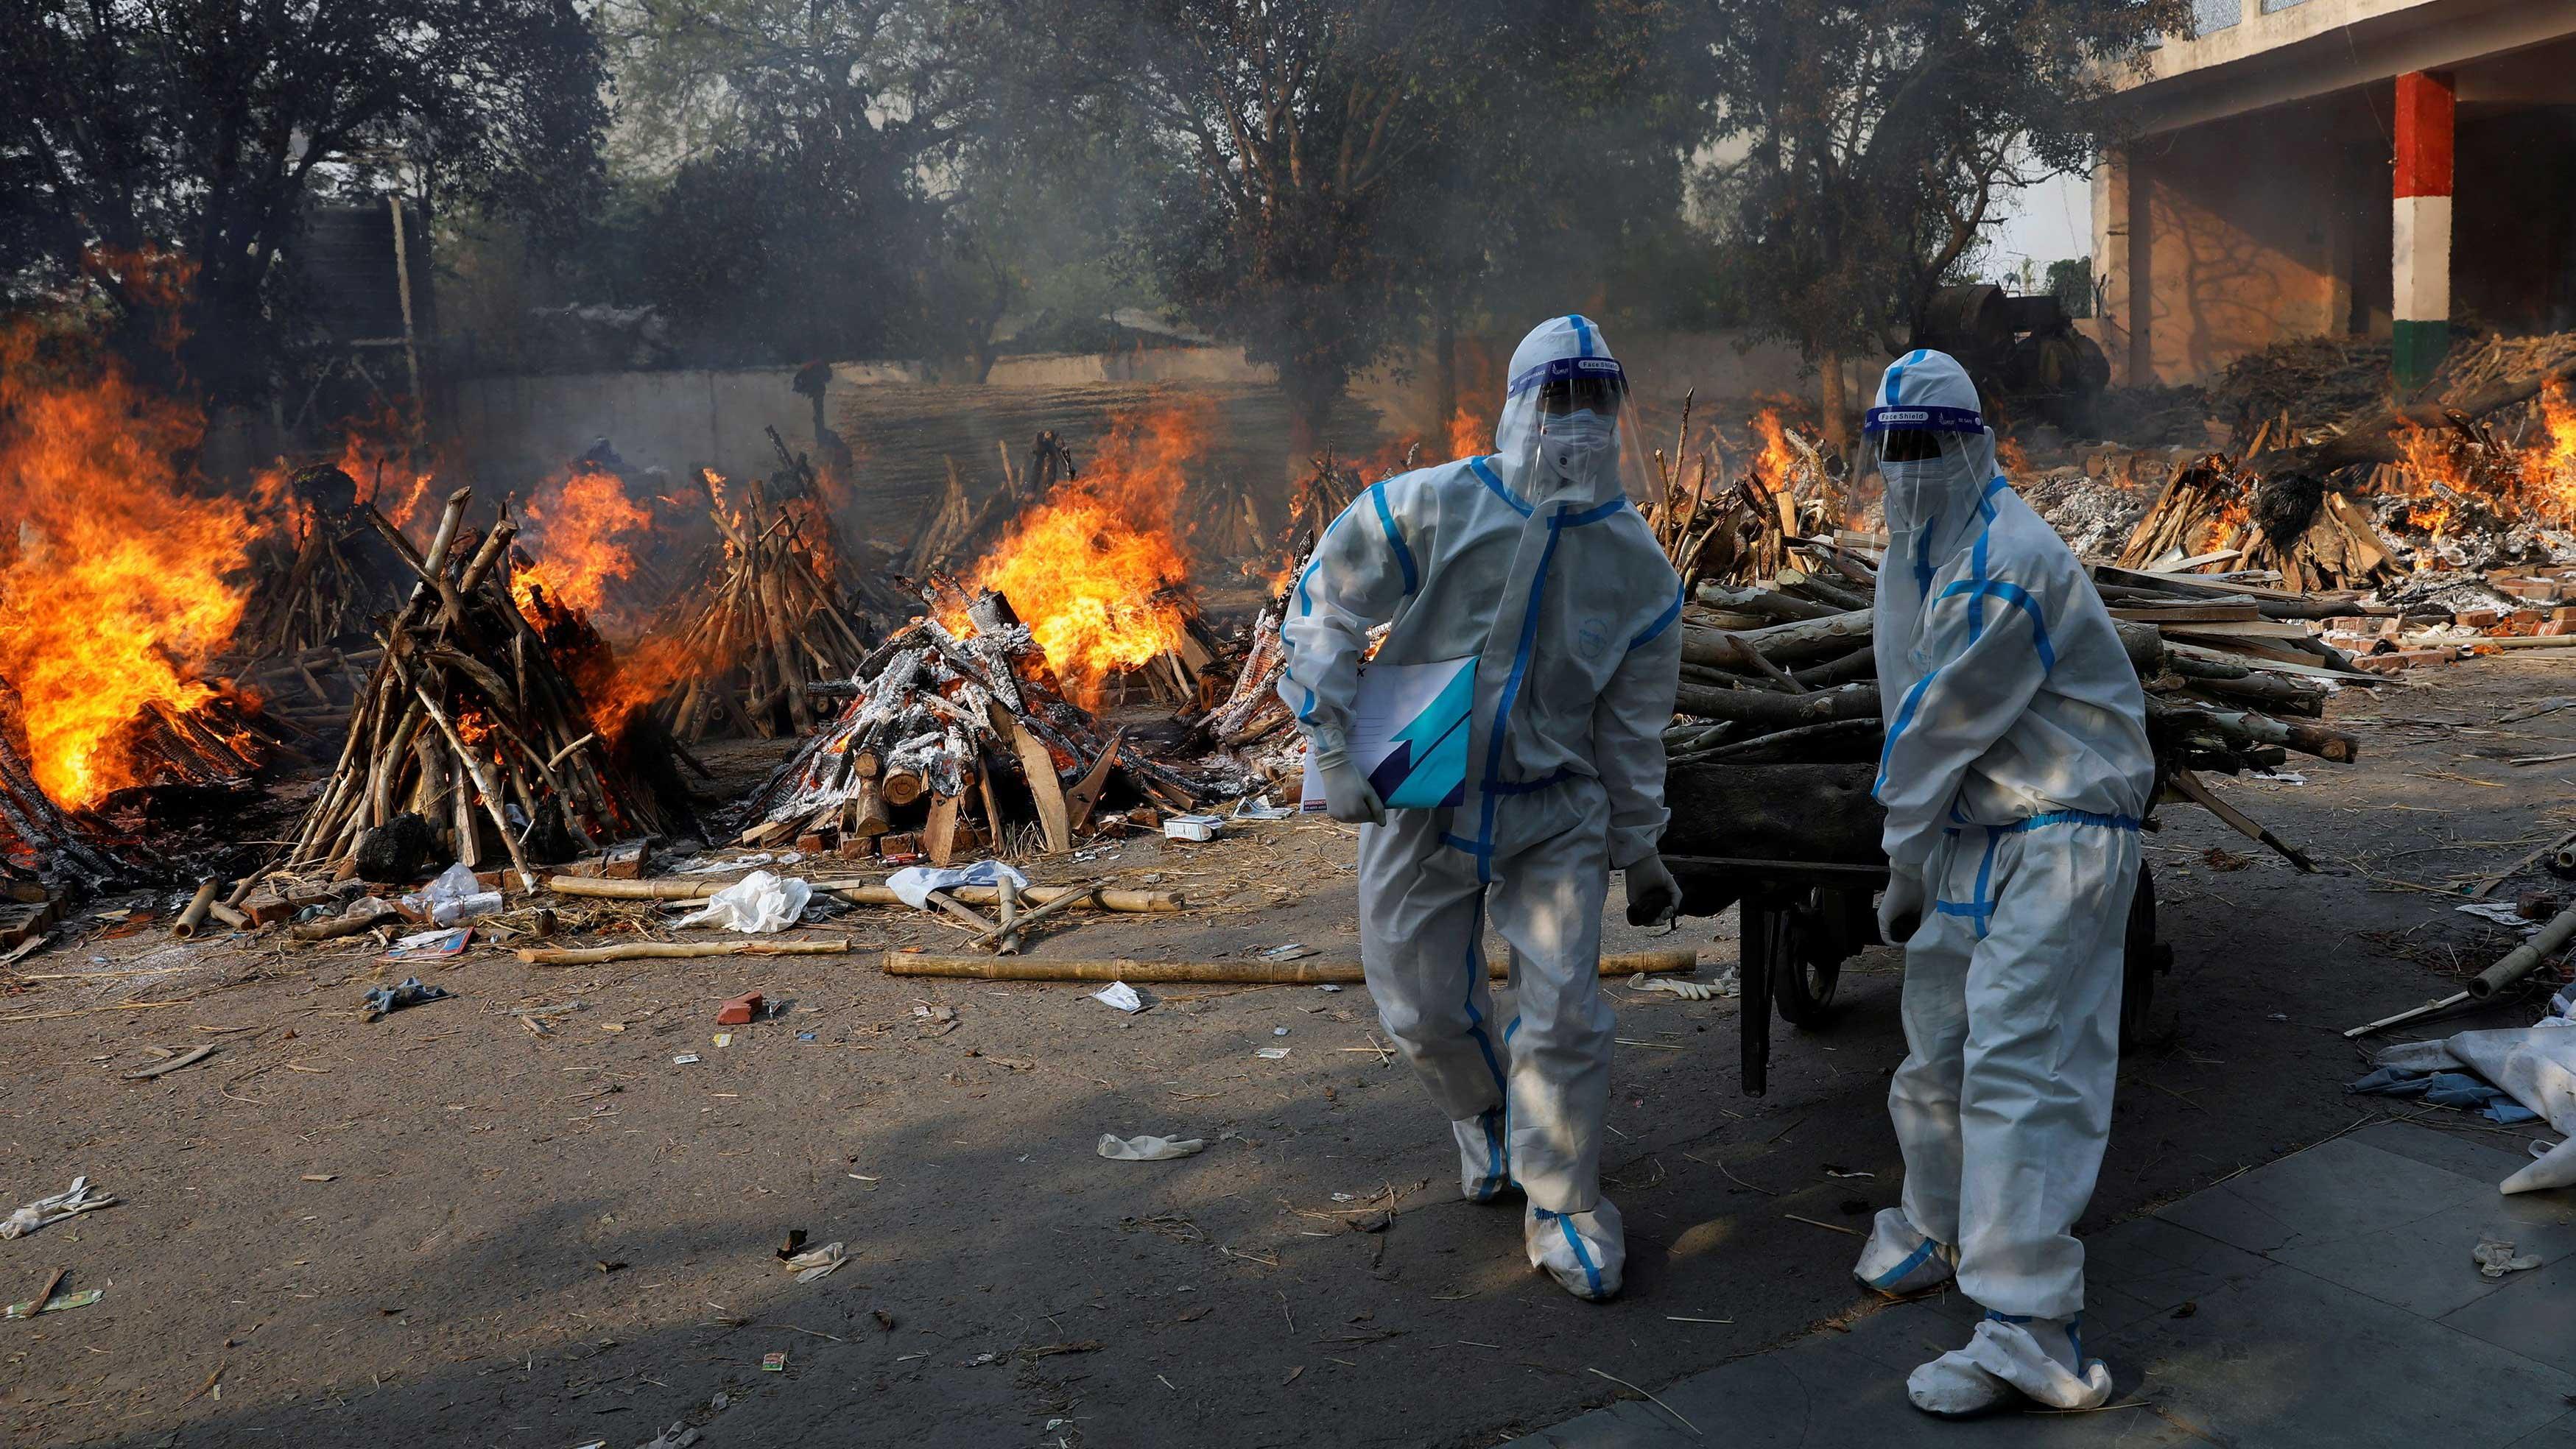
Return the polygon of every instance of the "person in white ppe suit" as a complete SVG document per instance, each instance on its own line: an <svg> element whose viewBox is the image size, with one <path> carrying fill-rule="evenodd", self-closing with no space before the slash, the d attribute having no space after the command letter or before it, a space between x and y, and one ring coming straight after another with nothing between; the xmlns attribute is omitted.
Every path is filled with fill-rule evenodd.
<svg viewBox="0 0 2576 1449"><path fill-rule="evenodd" d="M1674 710L1681 636L1679 579L1626 494L1642 482L1624 413L1625 374L1590 320L1568 315L1538 325L1513 353L1493 454L1413 471L1371 486L1329 526L1292 590L1282 630L1287 666L1279 692L1297 715L1333 818L1359 824L1359 900L1365 975L1386 1027L1453 1128L1466 1198L1493 1202L1515 1185L1525 1194L1524 1244L1531 1263L1581 1298L1603 1301L1620 1291L1625 1260L1622 1220L1598 1184L1614 1019L1597 981L1601 918L1611 869L1625 871L1630 921L1668 920L1679 895L1655 848L1665 825L1663 732ZM1359 664L1372 626L1390 626L1370 665L1429 665L1472 658L1472 701L1455 728L1465 736L1463 783L1436 808L1390 808L1352 753L1350 735ZM1488 920L1508 944L1517 1016L1494 1021L1483 942Z"/></svg>
<svg viewBox="0 0 2576 1449"><path fill-rule="evenodd" d="M2127 912L2140 861L2138 834L2155 783L2141 687L2105 606L2067 545L2005 483L1970 378L1951 356L1918 349L1889 366L1865 423L1884 484L1889 547L1876 593L1874 646L1887 734L1877 786L1892 877L1879 911L1882 936L1907 948L1901 1010L1909 1052L1890 1085L1890 1108L1907 1167L1900 1207L1883 1210L1854 1273L1869 1287L1902 1296L1955 1280L1988 1314L1968 1344L1914 1371L1908 1397L1932 1413L1969 1415L2026 1396L2059 1409L2099 1406L2111 1392L2107 1370L2082 1354L2083 1248L2070 1230L2092 1195L2110 1127Z"/></svg>

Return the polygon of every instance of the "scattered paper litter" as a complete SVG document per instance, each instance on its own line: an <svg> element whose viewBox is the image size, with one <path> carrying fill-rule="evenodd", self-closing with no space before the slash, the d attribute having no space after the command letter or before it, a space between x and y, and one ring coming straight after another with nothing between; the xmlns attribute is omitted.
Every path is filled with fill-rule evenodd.
<svg viewBox="0 0 2576 1449"><path fill-rule="evenodd" d="M1093 998L1123 1012L1132 1014L1144 1009L1143 999L1135 989L1122 981L1114 981L1109 985L1092 994Z"/></svg>
<svg viewBox="0 0 2576 1449"><path fill-rule="evenodd" d="M1291 960L1320 955L1318 949L1299 943L1288 943L1259 952L1262 959L1273 960Z"/></svg>
<svg viewBox="0 0 2576 1449"><path fill-rule="evenodd" d="M2250 771L2245 774L2244 778L2258 783L2302 786L2308 783L2303 773L2295 771Z"/></svg>
<svg viewBox="0 0 2576 1449"><path fill-rule="evenodd" d="M1259 1058L1271 1060L1284 1059L1290 1055L1290 1049L1285 1047L1265 1047L1257 1050L1255 1054Z"/></svg>
<svg viewBox="0 0 2576 1449"><path fill-rule="evenodd" d="M1260 821L1276 820L1292 818L1297 812L1289 808L1273 805L1267 795L1244 797L1238 800L1231 814L1231 818Z"/></svg>
<svg viewBox="0 0 2576 1449"><path fill-rule="evenodd" d="M704 924L748 934L776 933L796 924L812 894L810 884L801 878L781 878L765 870L757 871L710 897L704 907L679 919L674 925L682 928Z"/></svg>
<svg viewBox="0 0 2576 1449"><path fill-rule="evenodd" d="M847 1261L843 1243L837 1241L815 1248L806 1250L783 1260L785 1268L795 1271L797 1283L812 1282L833 1272Z"/></svg>
<svg viewBox="0 0 2576 1449"><path fill-rule="evenodd" d="M39 1199L15 1210L0 1222L0 1240L14 1239L53 1223L90 1211L115 1205L118 1199L90 1186L86 1176L76 1176L67 1191Z"/></svg>
<svg viewBox="0 0 2576 1449"><path fill-rule="evenodd" d="M2521 915L2514 903L2490 900L2467 903L2454 907L2457 912L2467 914L2517 930L2526 935L2536 934L2541 928L2542 923L2529 920Z"/></svg>
<svg viewBox="0 0 2576 1449"><path fill-rule="evenodd" d="M1104 1159L1123 1161L1156 1161L1173 1160L1194 1155L1205 1149L1205 1140L1196 1138L1180 1139L1150 1135L1122 1139L1113 1134L1103 1133L1097 1144L1097 1154Z"/></svg>

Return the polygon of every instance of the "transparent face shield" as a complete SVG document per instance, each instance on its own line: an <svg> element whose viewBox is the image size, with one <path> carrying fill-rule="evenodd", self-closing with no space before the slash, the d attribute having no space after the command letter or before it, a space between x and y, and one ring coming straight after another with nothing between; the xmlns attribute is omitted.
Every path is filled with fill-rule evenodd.
<svg viewBox="0 0 2576 1449"><path fill-rule="evenodd" d="M1866 455L1878 473L1884 490L1886 526L1890 532L1910 532L1935 520L1953 501L1970 502L1992 468L1993 444L1978 415L1958 408L1870 408L1864 424Z"/></svg>
<svg viewBox="0 0 2576 1449"><path fill-rule="evenodd" d="M1636 502L1649 498L1642 434L1629 415L1629 391L1623 369L1613 358L1561 358L1530 368L1514 383L1497 440L1511 446L1519 489L1530 502L1570 501L1595 505L1624 497Z"/></svg>

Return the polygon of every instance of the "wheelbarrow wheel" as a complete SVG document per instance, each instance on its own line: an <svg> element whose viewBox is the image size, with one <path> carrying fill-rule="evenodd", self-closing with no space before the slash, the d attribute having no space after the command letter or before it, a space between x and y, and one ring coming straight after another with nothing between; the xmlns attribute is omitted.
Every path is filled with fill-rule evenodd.
<svg viewBox="0 0 2576 1449"><path fill-rule="evenodd" d="M2126 924L2124 936L2124 973L2119 1022L2119 1047L2124 1052L2148 1041L2157 976L2171 970L2173 947L2158 940L2156 899L2151 870L2142 860Z"/></svg>
<svg viewBox="0 0 2576 1449"><path fill-rule="evenodd" d="M1807 1030L1823 1029L1835 1019L1840 963L1834 935L1821 920L1813 901L1790 906L1778 912L1776 929L1769 933L1766 966L1778 1014L1792 1025Z"/></svg>

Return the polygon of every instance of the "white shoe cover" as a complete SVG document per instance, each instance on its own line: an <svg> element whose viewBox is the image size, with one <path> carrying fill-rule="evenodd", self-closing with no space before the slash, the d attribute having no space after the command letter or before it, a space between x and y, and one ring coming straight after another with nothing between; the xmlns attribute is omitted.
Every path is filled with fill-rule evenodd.
<svg viewBox="0 0 2576 1449"><path fill-rule="evenodd" d="M1912 1225L1899 1208L1879 1210L1870 1237L1852 1273L1864 1286L1892 1298L1903 1298L1938 1287L1955 1276L1956 1248L1933 1241Z"/></svg>
<svg viewBox="0 0 2576 1449"><path fill-rule="evenodd" d="M1986 1412L2018 1394L2046 1407L2071 1410L2097 1408L2109 1400L2113 1386L2105 1365L2099 1359L2081 1360L2078 1320L2026 1320L2019 1323L1992 1317L1978 1324L1969 1344L1918 1368L1908 1379L1908 1397L1915 1406L1938 1415L1957 1417ZM2042 1347L2042 1335L2068 1345L2063 1358ZM2070 1361L2081 1362L2081 1374L2068 1366Z"/></svg>
<svg viewBox="0 0 2576 1449"><path fill-rule="evenodd" d="M1543 1269L1572 1295L1599 1303L1615 1297L1622 1288L1624 1264L1624 1226L1620 1213L1610 1201L1601 1198L1591 1210L1561 1215L1531 1204L1525 1214L1524 1237L1528 1258L1534 1268Z"/></svg>
<svg viewBox="0 0 2576 1449"><path fill-rule="evenodd" d="M1514 1186L1510 1173L1508 1137L1504 1130L1502 1109L1496 1106L1477 1117L1451 1123L1460 1154L1462 1197L1471 1202L1495 1202Z"/></svg>

